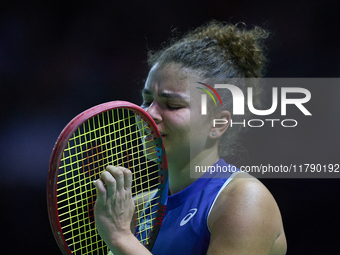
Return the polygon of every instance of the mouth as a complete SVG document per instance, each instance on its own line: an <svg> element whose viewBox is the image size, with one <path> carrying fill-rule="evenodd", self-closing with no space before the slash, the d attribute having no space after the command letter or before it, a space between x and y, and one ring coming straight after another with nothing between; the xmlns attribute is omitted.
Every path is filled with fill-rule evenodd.
<svg viewBox="0 0 340 255"><path fill-rule="evenodd" d="M167 136L167 135L161 132L160 133L162 138Z"/></svg>

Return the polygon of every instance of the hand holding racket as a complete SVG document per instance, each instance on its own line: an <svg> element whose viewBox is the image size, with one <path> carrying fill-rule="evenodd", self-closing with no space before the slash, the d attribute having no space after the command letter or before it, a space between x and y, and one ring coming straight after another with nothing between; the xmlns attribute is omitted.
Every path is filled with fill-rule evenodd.
<svg viewBox="0 0 340 255"><path fill-rule="evenodd" d="M97 198L94 211L95 213L95 220L97 229L100 235L106 244L119 242L121 238L132 234L130 228L131 222L135 209L135 204L132 198L131 189L132 179L132 175L131 171L125 168L121 167L108 166L105 171L101 174L101 179L94 182L97 189Z"/></svg>
<svg viewBox="0 0 340 255"><path fill-rule="evenodd" d="M99 205L102 206L102 202L114 193L108 174L113 177L116 173L112 172L110 167L105 171L106 166L111 165L113 169L129 169L132 174L131 195L135 198L137 205L131 225L131 231L145 247L151 250L162 222L167 194L167 162L163 145L160 134L155 123L149 115L140 107L124 101L115 101L96 106L76 116L62 131L53 149L50 161L47 184L47 196L49 219L56 241L64 254L108 254L109 250L107 246L96 230L94 212L94 205L97 198L97 193L92 181L102 178L104 182L96 184L100 191L98 195ZM131 217L132 204L130 199L127 207L129 212L126 217ZM121 180L116 183L116 190L123 190ZM103 224L98 222L99 229ZM105 182L106 188L101 186Z"/></svg>

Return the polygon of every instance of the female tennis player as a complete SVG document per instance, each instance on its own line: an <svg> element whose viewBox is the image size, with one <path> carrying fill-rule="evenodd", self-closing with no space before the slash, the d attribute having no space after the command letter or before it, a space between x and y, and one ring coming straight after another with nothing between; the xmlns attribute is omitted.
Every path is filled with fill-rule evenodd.
<svg viewBox="0 0 340 255"><path fill-rule="evenodd" d="M196 254L233 254L257 254L280 255L286 253L286 240L279 208L271 194L259 180L241 172L227 174L220 178L190 178L190 163L195 160L195 165L230 166L223 160L233 154L234 143L244 129L229 128L228 124L213 126L212 119L225 119L230 123L232 102L229 95L225 94L223 90L218 91L224 105L210 108L206 116L201 115L201 89L192 90L192 87L205 88L200 82L213 85L215 79L258 78L262 75L265 59L263 52L263 41L267 36L267 32L257 27L250 30L233 25L216 22L211 22L188 33L164 49L149 54L149 63L151 68L142 92L143 100L143 107L155 121L162 136L168 160L169 172L169 195L163 223L151 252L146 249L130 231L130 223L135 207L131 194L131 172L125 168L109 166L95 183L98 193L95 210L96 225L99 233L114 254ZM239 87L244 91L245 85L240 83ZM260 93L255 97L260 100Z"/></svg>

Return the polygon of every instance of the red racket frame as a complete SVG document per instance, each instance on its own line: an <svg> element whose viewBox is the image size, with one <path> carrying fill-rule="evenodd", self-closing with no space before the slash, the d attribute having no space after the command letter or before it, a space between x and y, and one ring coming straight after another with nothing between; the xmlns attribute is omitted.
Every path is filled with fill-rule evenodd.
<svg viewBox="0 0 340 255"><path fill-rule="evenodd" d="M47 202L49 219L53 234L58 245L64 254L73 255L72 251L69 249L62 233L61 225L59 221L57 199L57 188L56 181L58 174L60 162L64 150L67 145L69 140L73 134L78 128L81 125L87 120L97 115L112 109L122 108L130 110L139 115L149 126L152 131L156 133L152 134L157 138L161 138L161 135L154 121L147 112L140 107L132 103L124 101L111 101L113 102L104 103L93 107L81 113L71 120L62 131L59 136L52 151L49 164L47 184ZM163 143L162 141L161 148L162 146L159 165L160 167L159 190L162 190L162 196L156 218L156 229L152 231L149 237L150 242L147 248L151 250L160 228L166 208L165 204L167 193L167 182L168 178L167 161Z"/></svg>

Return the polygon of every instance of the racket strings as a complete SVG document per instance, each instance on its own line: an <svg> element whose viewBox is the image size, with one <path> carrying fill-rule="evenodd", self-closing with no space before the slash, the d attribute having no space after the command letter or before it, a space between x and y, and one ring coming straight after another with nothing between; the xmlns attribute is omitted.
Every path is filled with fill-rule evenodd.
<svg viewBox="0 0 340 255"><path fill-rule="evenodd" d="M99 146L106 146L106 150L107 149L107 145L111 143L111 141L107 141L99 145L94 146L89 148L86 148L85 151L81 150L79 152L75 153L69 152L72 150L79 148L83 148L83 146L85 146L90 142L95 142L102 138L107 139L107 135L105 135L89 141L85 140L85 142L81 143L77 146L71 146L68 148L64 150L65 155L69 154L68 156L64 156L61 161L63 162L64 166L68 166L72 164L74 160L72 162L72 157L76 157L85 153L93 152L94 148L95 149L95 153L93 154L97 156L95 157L101 158L99 157L107 151L100 151L97 149L101 147ZM136 150L135 153L139 153L138 149L139 145L133 145L139 138L140 137L137 137L129 141L133 146L125 149L121 148L122 149L119 153L123 155L123 159L129 155L124 155L124 153L126 153L130 150ZM152 141L146 141L145 144L149 146L148 144L152 144ZM131 134L136 134L140 131L135 131L135 132ZM113 153L113 154L118 155L117 153ZM89 158L92 155L88 155ZM111 149L111 154L112 152L112 147ZM127 137L127 135L124 136Z"/></svg>
<svg viewBox="0 0 340 255"><path fill-rule="evenodd" d="M153 219L151 216L156 212L152 211L152 208L157 206L158 204L153 203L156 201L160 198L158 195L157 197L151 198L148 200L144 202L142 202L143 208L144 209L138 210L139 211L135 212L135 215L137 215L137 217L136 219L140 221L136 224L136 220L132 223L134 223L131 227L132 229L137 227L142 224L141 219L142 219L141 215L143 214L144 219L145 219L144 223L148 223L152 221ZM137 230L136 233L137 234L142 232L141 230ZM146 203L150 203L150 205L146 206L145 207Z"/></svg>
<svg viewBox="0 0 340 255"><path fill-rule="evenodd" d="M87 195L86 191L77 191L77 188L72 196L67 196L67 197L63 199L59 199L58 203L68 202L72 199L79 198L79 196L83 195ZM158 177L153 177L153 178L148 180L148 181L143 182L141 182L141 185L144 185L148 183L149 180L151 182L156 182L158 179ZM152 189L156 189L158 186L158 184L152 184L154 185L150 185L149 189L152 190ZM74 209L61 214L58 215L61 216L62 216L68 213L76 210L78 208L74 208ZM67 204L62 207L59 207L59 209L63 209L69 206L68 204ZM137 194L137 192L132 192L132 196L138 195ZM66 195L70 193L64 192L63 195ZM78 203L83 201L79 200L78 199ZM61 195L56 196L59 197L61 197ZM83 198L86 199L88 199L88 197Z"/></svg>
<svg viewBox="0 0 340 255"><path fill-rule="evenodd" d="M121 161L128 161L130 156L135 157L136 154L139 154L143 152L139 151L138 150L139 146L135 145L128 149L122 150L122 153L127 153L122 158L114 160L114 158L111 163L114 164L118 165ZM93 153L93 161L87 163L77 167L76 169L78 169L91 166L93 164L101 162L104 159L97 156L99 155L101 156L108 152L104 151L98 151L98 154L97 152ZM83 151L74 155L73 155L75 158L67 163L63 164L64 167L73 166L75 162L79 164L80 159L76 157L79 156L84 153L87 153L87 157L85 159L89 160L91 157L88 153L92 148ZM156 154L156 150L153 151L148 153L143 154L147 157L152 157ZM57 184L64 182L66 180L60 179ZM155 149L157 148L153 145L149 147L151 148L149 149ZM131 149L136 151L130 154L128 153ZM64 175L68 174L68 171L63 174L58 175L61 177ZM149 141L145 143L146 145L151 144L151 141ZM72 157L68 157L69 159Z"/></svg>
<svg viewBox="0 0 340 255"><path fill-rule="evenodd" d="M157 150L150 129L142 120L138 120L135 114L128 110L116 109L96 116L90 119L77 129L70 140L67 147L64 151L59 170L56 189L59 220L65 240L74 254L91 254L95 250L100 254L108 254L108 249L96 230L94 222L94 205L96 198L96 190L92 183L94 179L99 178L107 165L119 165L129 168L133 174L133 196L141 195L142 199L141 204L144 209L137 209L132 224L134 229L141 224L145 226L143 230L139 228L134 234L137 235L144 231L146 233L152 229L152 223L159 196L150 197L151 190L157 190L159 177L157 160Z"/></svg>

